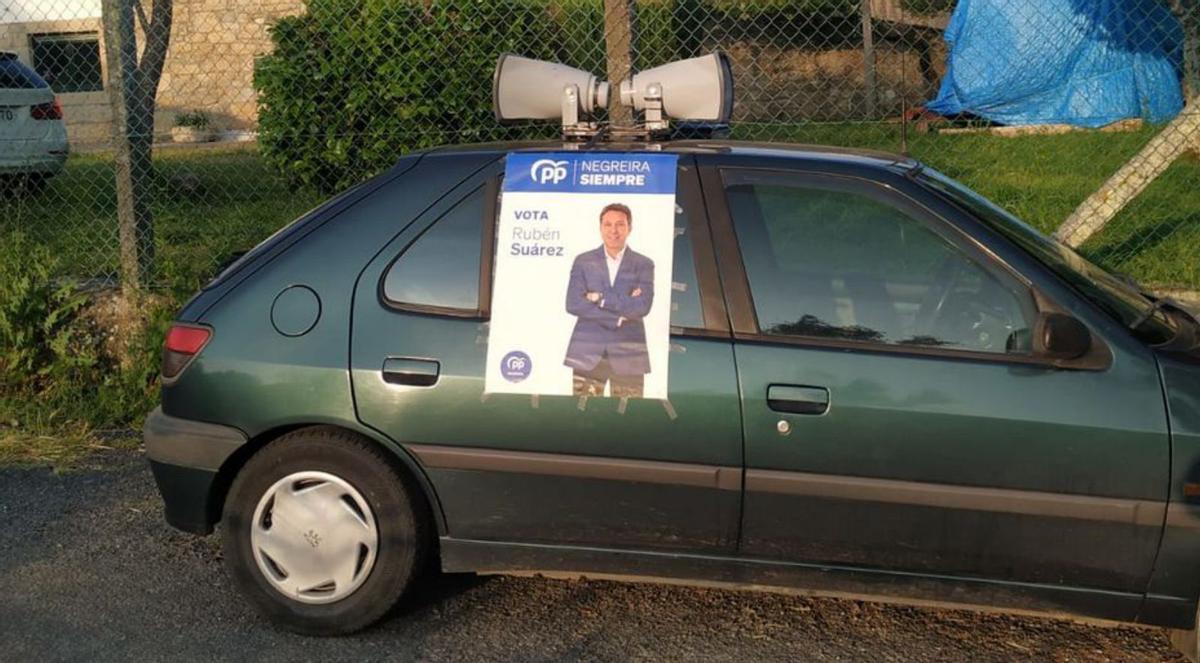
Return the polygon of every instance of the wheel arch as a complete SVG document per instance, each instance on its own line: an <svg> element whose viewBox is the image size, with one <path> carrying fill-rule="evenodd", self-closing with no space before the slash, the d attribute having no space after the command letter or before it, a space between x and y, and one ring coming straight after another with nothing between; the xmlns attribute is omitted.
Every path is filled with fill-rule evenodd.
<svg viewBox="0 0 1200 663"><path fill-rule="evenodd" d="M220 522L229 491L236 477L251 458L271 442L289 433L307 429L336 429L361 437L382 450L394 461L396 469L409 478L420 490L428 515L434 523L435 539L446 534L444 513L434 487L417 459L403 447L372 429L355 426L348 426L343 422L308 422L283 424L258 432L226 459L217 472L208 496L207 507L210 523Z"/></svg>

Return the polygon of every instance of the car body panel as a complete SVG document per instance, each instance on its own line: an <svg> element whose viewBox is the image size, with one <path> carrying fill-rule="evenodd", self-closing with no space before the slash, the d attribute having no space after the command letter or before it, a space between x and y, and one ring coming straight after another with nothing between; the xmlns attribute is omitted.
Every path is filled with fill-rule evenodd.
<svg viewBox="0 0 1200 663"><path fill-rule="evenodd" d="M55 103L55 93L39 76L9 53L0 53L0 71L7 75L0 77L5 83L0 83L0 174L36 174L53 175L61 170L69 149L65 125L62 119L34 119L31 115L31 106ZM20 87L3 87L15 84Z"/></svg>
<svg viewBox="0 0 1200 663"><path fill-rule="evenodd" d="M26 173L55 174L61 171L68 154L69 146L65 125L62 120L35 120L30 115L30 109L33 105L53 103L56 95L48 88L24 90L0 89L0 173Z"/></svg>
<svg viewBox="0 0 1200 663"><path fill-rule="evenodd" d="M1200 457L1200 423L1193 421L1200 381L1192 366L1165 368L1173 443L1155 354L1117 322L983 222L905 176L919 166L909 159L864 151L684 140L661 147L701 164L707 198L692 223L705 329L672 329L670 402L483 396L490 262L484 261L479 310L466 313L392 307L380 297L380 279L395 256L457 201L494 180L508 151L563 149L547 142L443 148L404 158L395 170L332 200L198 294L180 314L180 320L212 326L214 338L183 375L163 388L164 414L234 427L250 440L227 464L238 462L277 432L303 425L332 424L358 431L394 451L415 473L433 505L446 570L599 572L799 587L819 592L942 600L1182 626L1194 617L1200 580L1193 561L1200 547L1183 494L1191 475L1170 461L1171 443L1181 463ZM1034 289L1037 299L1081 320L1109 354L1104 365L1083 368L764 342L746 331L745 277L726 258L736 254L712 169L732 165L801 170L862 179L912 199L967 245ZM786 416L793 432L782 437L764 396L768 384L828 388L831 411L823 417ZM319 321L305 333L285 336L272 321L272 301L296 285L311 289L319 299ZM438 361L437 381L426 387L391 385L380 377L384 361ZM660 149L643 144L603 144L593 149L619 151ZM225 483L215 480L197 499L214 501ZM291 325L309 309L282 310ZM1155 565L1164 516L1169 528Z"/></svg>
<svg viewBox="0 0 1200 663"><path fill-rule="evenodd" d="M747 306L750 295L740 259L728 218L718 168L783 168L799 182L824 181L803 173L823 170L820 163L801 168L779 159L729 155L709 158L704 181L734 327L746 446L746 488L742 553L779 560L1100 588L1136 595L1144 591L1157 548L1165 505L1168 435L1154 360L1147 352L1119 354L1106 370L1063 370L1049 366L1015 365L999 354L993 360L850 343L828 348L825 343L761 336ZM776 412L766 402L770 385L798 385L826 389L829 409L818 416ZM918 216L923 210L897 191L912 188L901 178L891 186L862 182L862 189ZM953 227L939 227L940 234L954 239ZM946 226L946 222L930 214L926 222ZM977 260L991 260L987 252L973 252Z"/></svg>
<svg viewBox="0 0 1200 663"><path fill-rule="evenodd" d="M221 269L217 276L187 302L177 316L178 321L198 322L205 312L258 270L286 252L290 247L337 218L344 212L375 191L416 168L425 154L416 153L401 158L391 169L341 193L297 218ZM439 180L437 174L423 171L421 182L430 185L453 186L464 173L448 172L449 181ZM430 204L438 198L436 190L426 190L413 196L414 204ZM415 205L409 213L417 213L421 208Z"/></svg>
<svg viewBox="0 0 1200 663"><path fill-rule="evenodd" d="M677 333L672 339L669 402L633 399L619 407L614 399L537 398L483 393L488 326L481 316L465 317L389 306L380 296L378 285L395 257L458 201L450 195L385 248L363 274L357 289L351 364L359 418L415 452L440 496L450 536L590 545L613 543L632 546L732 551L736 544L741 482L741 441L732 352L729 340ZM437 362L439 372L435 385L419 386L387 383L380 370L389 358ZM501 164L460 186L459 200L502 172ZM703 210L693 209L693 219L703 228ZM695 173L680 171L695 190ZM686 204L701 205L697 192ZM488 305L484 289L480 310ZM493 209L484 223L495 222Z"/></svg>
<svg viewBox="0 0 1200 663"><path fill-rule="evenodd" d="M1084 617L1127 622L1141 602L1141 595L1099 591L1059 585L1040 585L928 574L907 574L825 564L813 565L739 557L591 547L466 540L443 537L439 544L444 572L509 573L534 573L551 576L648 580L759 590L781 588L802 594L917 605L1022 612L1063 617ZM1155 623L1179 627L1187 625L1185 616Z"/></svg>
<svg viewBox="0 0 1200 663"><path fill-rule="evenodd" d="M251 278L227 293L219 306L212 306L197 320L215 329L205 351L163 395L163 411L172 416L232 425L253 437L266 430L292 424L355 421L347 362L350 316L354 286L363 267L386 241L404 228L447 189L493 159L460 156L441 159L425 158L419 169L411 172L413 188L379 190L382 195L364 198L313 230L307 241L295 243L274 259L266 256ZM311 332L291 338L278 333L271 320L271 304L280 292L298 284L311 288L321 300L320 317Z"/></svg>
<svg viewBox="0 0 1200 663"><path fill-rule="evenodd" d="M1196 556L1200 548L1200 352L1193 351L1190 355L1163 354L1159 357L1170 419L1173 453L1170 499L1160 553L1148 590L1149 594L1169 603L1184 603L1194 608L1200 589L1200 565Z"/></svg>

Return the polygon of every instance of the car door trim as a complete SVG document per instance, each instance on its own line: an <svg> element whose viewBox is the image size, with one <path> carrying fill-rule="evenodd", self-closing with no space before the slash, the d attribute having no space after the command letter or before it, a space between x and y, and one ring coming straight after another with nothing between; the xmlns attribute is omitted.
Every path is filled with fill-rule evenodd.
<svg viewBox="0 0 1200 663"><path fill-rule="evenodd" d="M1029 355L1006 354L903 345L892 345L822 337L790 336L735 332L734 340L758 344L790 345L814 349L836 350L872 354L884 354L918 358L981 362L986 363L1029 367L1050 370L1060 369L1078 371L1103 371L1111 367L1112 357L1106 347L1093 358L1085 355L1084 360L1057 360Z"/></svg>
<svg viewBox="0 0 1200 663"><path fill-rule="evenodd" d="M1168 508L1165 502L1071 494L908 481L888 479L767 470L747 469L745 480L747 493L768 493L829 499L896 504L1079 520L1123 523L1147 527L1160 527Z"/></svg>
<svg viewBox="0 0 1200 663"><path fill-rule="evenodd" d="M762 590L769 587L791 590L810 595L931 607L967 608L1007 614L1048 615L1128 622L1135 620L1144 595L1061 585L1000 581L960 576L905 573L839 565L798 563L741 556L737 557L598 547L570 546L504 541L462 539L446 536L439 540L443 571L517 575L538 574L554 577L580 577L625 580L675 582L682 580L703 586ZM1184 605L1164 605L1156 614L1156 624L1184 627L1191 623Z"/></svg>
<svg viewBox="0 0 1200 663"><path fill-rule="evenodd" d="M742 468L672 462L517 451L482 449L433 445L411 444L405 446L425 468L468 470L560 476L564 477L696 487L739 492L742 488Z"/></svg>
<svg viewBox="0 0 1200 663"><path fill-rule="evenodd" d="M731 330L731 324L726 308L724 290L716 260L714 244L709 221L710 214L703 190L695 157L690 155L685 159L681 154L679 168L681 177L677 186L684 204L692 209L688 216L694 265L700 295L703 323L708 336L729 338Z"/></svg>

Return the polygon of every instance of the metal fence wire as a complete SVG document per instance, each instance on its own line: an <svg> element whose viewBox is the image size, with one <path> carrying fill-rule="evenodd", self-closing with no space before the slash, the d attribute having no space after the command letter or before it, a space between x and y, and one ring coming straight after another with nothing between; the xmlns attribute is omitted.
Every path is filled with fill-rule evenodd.
<svg viewBox="0 0 1200 663"><path fill-rule="evenodd" d="M440 144L557 136L554 125L501 126L491 116L491 72L498 55L507 52L562 62L606 77L606 42L631 35L635 69L720 50L729 55L736 80L733 138L871 148L908 153L980 192L1046 233L1055 233L1096 261L1163 290L1200 290L1200 69L1200 0L259 0L0 0L0 125L0 241L11 247L35 242L50 247L57 273L99 284L131 283L195 288L235 251L245 250L329 195L384 169L404 152ZM630 23L612 20L616 8L630 10Z"/></svg>

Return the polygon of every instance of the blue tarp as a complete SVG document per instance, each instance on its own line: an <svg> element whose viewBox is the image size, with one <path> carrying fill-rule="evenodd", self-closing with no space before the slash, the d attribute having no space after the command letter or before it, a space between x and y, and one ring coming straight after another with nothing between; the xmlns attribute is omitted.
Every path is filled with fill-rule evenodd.
<svg viewBox="0 0 1200 663"><path fill-rule="evenodd" d="M1168 122L1182 110L1181 71L1184 38L1182 26L1161 0L959 0L944 36L950 48L947 71L937 98L926 107L941 115L973 114L1004 125L1021 125L1058 123L1097 128L1126 118L1144 118L1152 122Z"/></svg>

